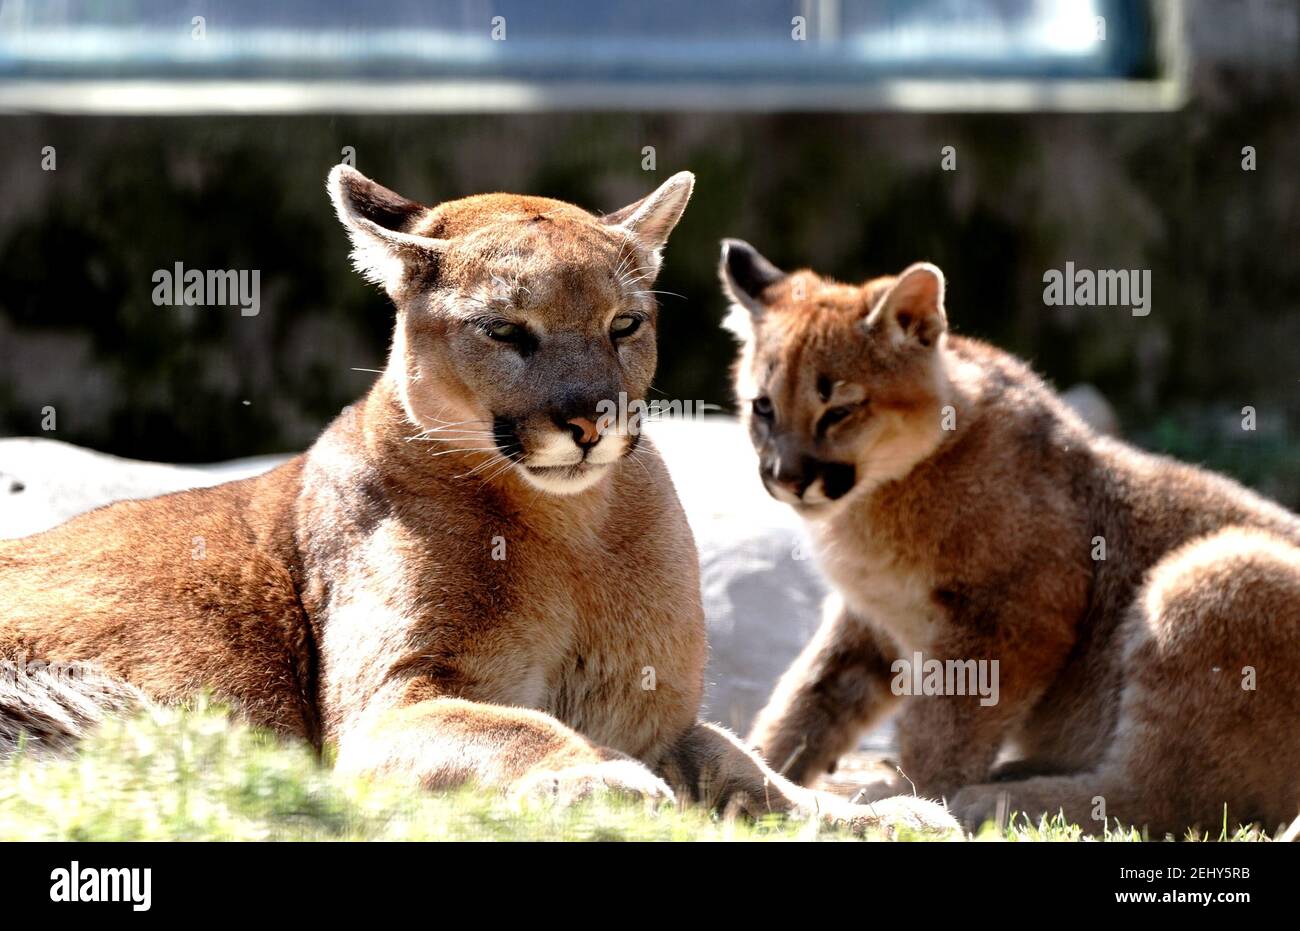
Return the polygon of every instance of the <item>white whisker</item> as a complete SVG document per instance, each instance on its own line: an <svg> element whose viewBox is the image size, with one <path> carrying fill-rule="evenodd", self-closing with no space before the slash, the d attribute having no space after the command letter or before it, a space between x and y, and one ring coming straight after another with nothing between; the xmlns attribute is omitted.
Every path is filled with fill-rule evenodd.
<svg viewBox="0 0 1300 931"><path fill-rule="evenodd" d="M463 454L472 453L495 453L499 455L494 449L474 448L460 448L445 450L438 452L430 453L430 458L459 453Z"/></svg>
<svg viewBox="0 0 1300 931"><path fill-rule="evenodd" d="M632 450L625 458L635 463L644 473L648 481L653 483L654 478L646 465L638 455L639 450Z"/></svg>

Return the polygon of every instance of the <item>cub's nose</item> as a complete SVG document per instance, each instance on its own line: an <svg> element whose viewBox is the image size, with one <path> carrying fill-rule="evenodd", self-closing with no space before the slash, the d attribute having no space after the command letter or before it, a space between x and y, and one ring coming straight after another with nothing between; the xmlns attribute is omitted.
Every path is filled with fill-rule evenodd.
<svg viewBox="0 0 1300 931"><path fill-rule="evenodd" d="M807 503L819 503L825 500L836 500L848 493L856 483L856 468L851 464L824 461L809 457L786 458L778 457L764 462L761 467L761 475L770 491L780 490Z"/></svg>
<svg viewBox="0 0 1300 931"><path fill-rule="evenodd" d="M595 421L585 417L574 417L566 420L563 425L571 434L576 444L585 451L592 448L599 442L601 437Z"/></svg>
<svg viewBox="0 0 1300 931"><path fill-rule="evenodd" d="M811 470L805 468L805 462L794 458L777 457L764 462L761 470L762 476L767 483L779 487L797 497L801 497L811 483Z"/></svg>

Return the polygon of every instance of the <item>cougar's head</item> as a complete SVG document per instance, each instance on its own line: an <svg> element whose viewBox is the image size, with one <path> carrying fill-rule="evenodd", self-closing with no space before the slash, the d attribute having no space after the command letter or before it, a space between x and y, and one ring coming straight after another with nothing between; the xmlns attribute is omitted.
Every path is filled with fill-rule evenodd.
<svg viewBox="0 0 1300 931"><path fill-rule="evenodd" d="M759 459L760 475L769 493L810 517L823 516L855 490L873 488L904 475L935 449L941 439L947 382L941 358L946 329L943 274L935 266L919 262L895 277L876 278L861 285L841 284L806 270L786 274L741 240L725 240L720 270L724 291L734 304L725 324L742 342L734 373L737 397Z"/></svg>
<svg viewBox="0 0 1300 931"><path fill-rule="evenodd" d="M592 486L637 444L636 419L612 414L641 407L656 365L654 282L663 246L686 206L695 180L688 172L677 173L647 197L602 218L556 199L502 194L478 195L429 208L396 194L342 164L329 175L328 188L338 214L351 236L355 266L370 280L385 287L398 311L387 375L395 380L413 434L437 447L477 451L481 476L513 471L544 491L571 495Z"/></svg>

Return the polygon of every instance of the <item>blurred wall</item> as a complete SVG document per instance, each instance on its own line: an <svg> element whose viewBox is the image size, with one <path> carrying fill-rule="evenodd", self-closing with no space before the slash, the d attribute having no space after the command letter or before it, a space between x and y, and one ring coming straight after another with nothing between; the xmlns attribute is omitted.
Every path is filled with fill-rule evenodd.
<svg viewBox="0 0 1300 931"><path fill-rule="evenodd" d="M302 448L339 408L363 392L383 363L391 312L384 297L349 270L346 241L325 197L322 180L345 146L354 146L358 169L426 203L492 189L540 193L608 211L640 196L673 171L688 167L698 175L697 195L669 245L659 288L682 296L662 298L660 390L665 397L729 404L730 339L717 326L724 309L715 279L719 238L747 237L778 263L858 280L928 258L947 270L952 326L1026 356L1059 386L1091 381L1116 405L1126 433L1143 444L1227 470L1294 506L1300 503L1300 201L1294 174L1300 159L1300 70L1296 58L1297 7L1285 2L1189 3L1189 40L1194 58L1190 105L1176 113L1087 115L553 114L471 117L101 119L0 116L0 433L41 435L42 408L56 407L57 438L128 456L177 461L202 461ZM1119 308L1044 307L1042 274L1069 261L1082 268L1150 269L1153 291L1151 315L1136 318ZM263 302L256 318L231 308L156 308L151 275L178 262L189 268L260 269ZM956 147L957 171L940 170L943 146ZM1241 408L1257 410L1258 431L1241 430ZM642 171L643 146L655 146L658 171ZM44 146L55 147L57 171L41 170ZM1242 171L1242 147L1255 147L1258 167Z"/></svg>

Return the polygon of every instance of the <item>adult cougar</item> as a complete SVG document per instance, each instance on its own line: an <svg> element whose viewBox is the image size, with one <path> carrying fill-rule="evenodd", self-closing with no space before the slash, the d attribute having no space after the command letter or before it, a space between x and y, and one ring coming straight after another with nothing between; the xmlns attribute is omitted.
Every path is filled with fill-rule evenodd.
<svg viewBox="0 0 1300 931"><path fill-rule="evenodd" d="M340 165L329 174L328 193L353 242L357 269L388 292L398 311L388 366L366 397L336 419L306 453L259 478L95 510L45 534L0 545L0 658L84 662L157 700L176 701L209 686L254 722L315 743L336 742L339 767L436 788L474 782L517 794L579 798L601 789L667 799L673 792L754 811L795 809L865 823L951 824L943 810L906 798L874 812L815 795L770 773L727 732L696 721L706 649L693 542L667 473L645 439L612 430L596 416L601 400L644 397L655 366L655 303L650 289L665 242L692 193L693 176L678 173L644 199L601 219L558 200L501 194L475 196L427 209ZM46 689L38 676L0 694L0 734L10 741L23 728L40 741L63 743L99 712L75 681Z"/></svg>
<svg viewBox="0 0 1300 931"><path fill-rule="evenodd" d="M796 781L811 782L918 681L917 660L940 694L907 695L900 716L901 768L919 793L950 798L954 812L972 827L993 816L1004 794L1010 811L1055 814L1095 831L1109 818L1165 832L1223 823L1260 820L1271 830L1300 811L1300 519L1231 481L1092 433L1024 363L986 344L948 334L942 273L924 262L857 287L805 271L784 274L744 242L724 242L721 276L735 307L728 323L743 340L735 381L767 489L806 517L836 597L824 625L782 679L749 740ZM996 688L976 691L969 679L977 668ZM899 782L885 779L878 791L897 791Z"/></svg>

